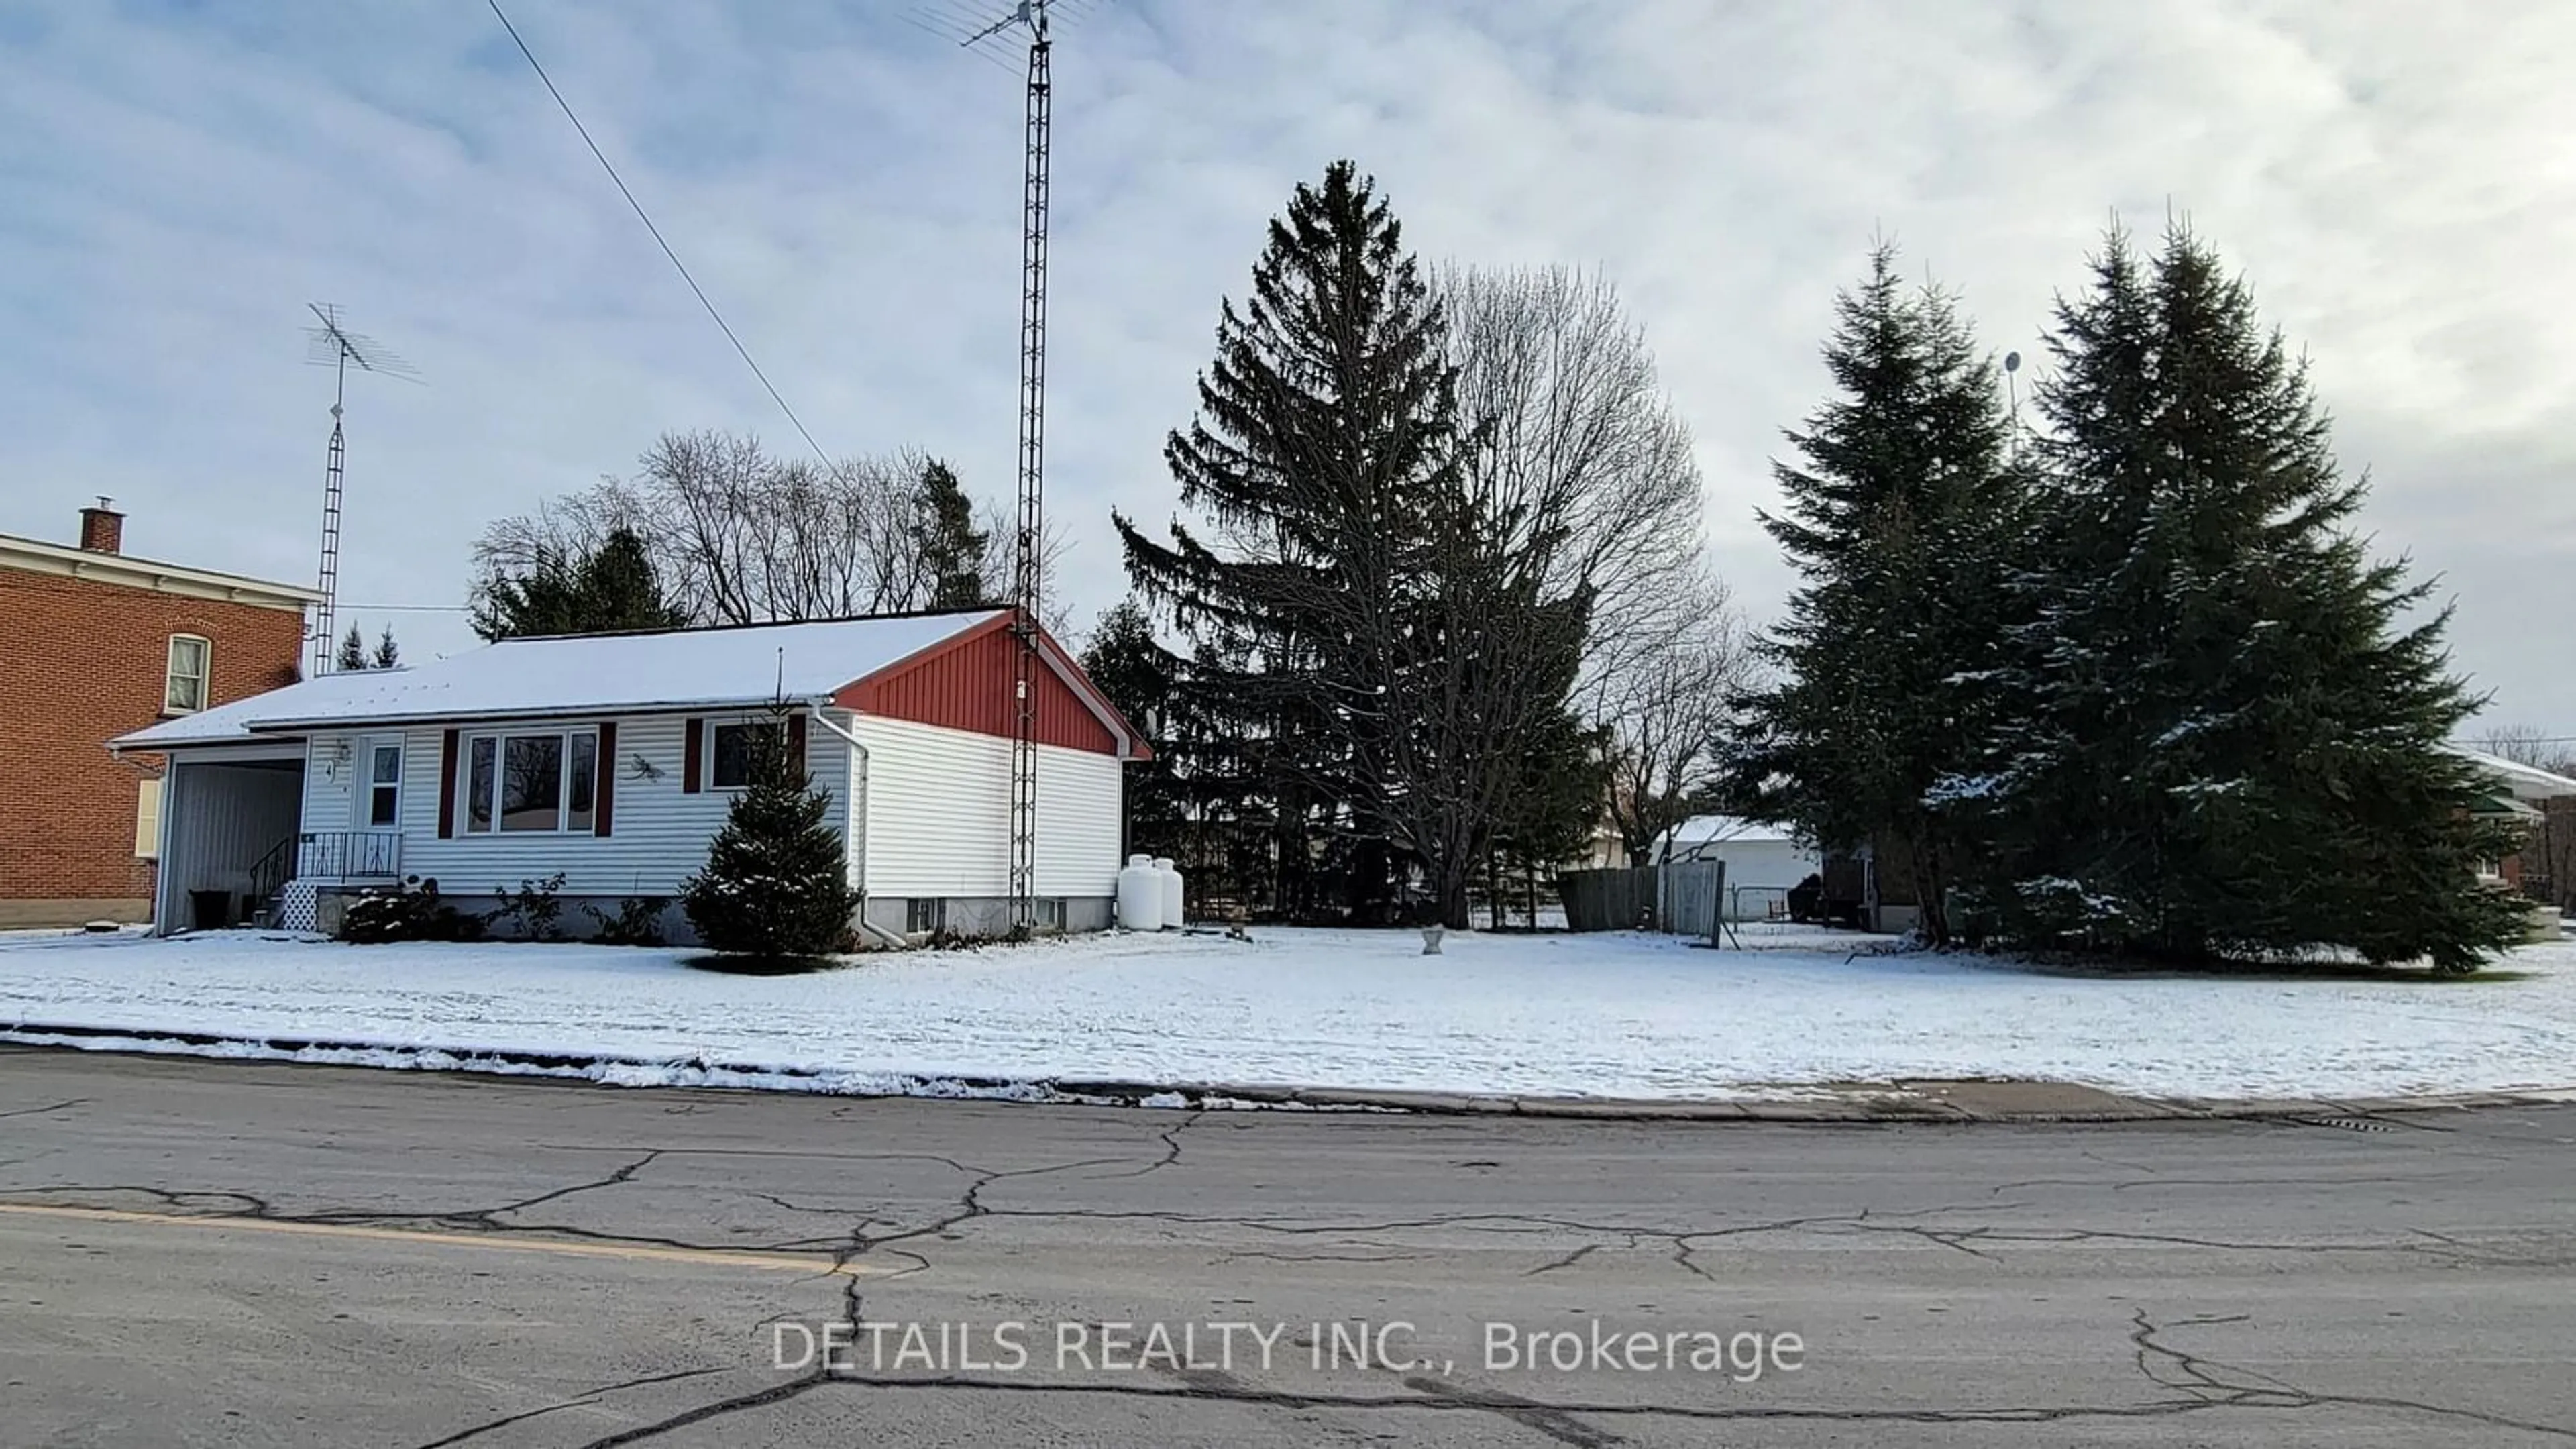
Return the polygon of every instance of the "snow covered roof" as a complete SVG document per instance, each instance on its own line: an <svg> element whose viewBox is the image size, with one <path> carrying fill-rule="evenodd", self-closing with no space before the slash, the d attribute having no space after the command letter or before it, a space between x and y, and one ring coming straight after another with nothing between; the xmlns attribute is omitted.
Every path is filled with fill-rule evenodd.
<svg viewBox="0 0 2576 1449"><path fill-rule="evenodd" d="M1794 832L1784 826L1727 815L1694 816L1675 827L1670 837L1670 845L1676 849L1722 842L1794 842Z"/></svg>
<svg viewBox="0 0 2576 1449"><path fill-rule="evenodd" d="M1006 610L977 611L642 633L509 639L414 667L331 674L139 730L111 742L117 748L143 749L244 740L258 734L383 723L657 711L662 709L753 707L776 699L813 700L992 622Z"/></svg>
<svg viewBox="0 0 2576 1449"><path fill-rule="evenodd" d="M2520 801L2537 801L2563 796L2576 796L2576 779L2498 756L2464 748L2454 747L2459 754L2484 768L2507 788L2514 799Z"/></svg>

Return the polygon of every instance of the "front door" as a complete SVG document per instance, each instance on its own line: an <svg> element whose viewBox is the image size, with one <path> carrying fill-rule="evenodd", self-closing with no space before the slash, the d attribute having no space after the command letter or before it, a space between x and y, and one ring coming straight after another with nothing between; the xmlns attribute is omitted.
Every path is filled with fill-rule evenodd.
<svg viewBox="0 0 2576 1449"><path fill-rule="evenodd" d="M358 796L355 802L355 826L362 830L392 831L398 827L403 770L403 742L399 736L371 738L363 741L359 756Z"/></svg>

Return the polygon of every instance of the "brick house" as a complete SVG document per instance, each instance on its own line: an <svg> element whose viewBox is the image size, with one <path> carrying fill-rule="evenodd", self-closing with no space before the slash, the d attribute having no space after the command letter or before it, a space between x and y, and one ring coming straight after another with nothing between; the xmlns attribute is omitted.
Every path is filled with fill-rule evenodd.
<svg viewBox="0 0 2576 1449"><path fill-rule="evenodd" d="M78 548L0 534L0 730L0 928L148 921L155 892L161 758L151 755L112 756L106 743L120 734L294 682L306 630L305 609L320 596L310 589L123 555L122 516L104 500L82 511Z"/></svg>

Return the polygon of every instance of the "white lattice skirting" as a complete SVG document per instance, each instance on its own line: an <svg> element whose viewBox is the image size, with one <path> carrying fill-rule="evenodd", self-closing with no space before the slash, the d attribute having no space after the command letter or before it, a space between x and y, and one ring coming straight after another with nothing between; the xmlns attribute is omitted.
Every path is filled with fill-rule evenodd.
<svg viewBox="0 0 2576 1449"><path fill-rule="evenodd" d="M278 926L283 929L309 932L318 930L318 890L315 882L301 878L287 881L281 889Z"/></svg>

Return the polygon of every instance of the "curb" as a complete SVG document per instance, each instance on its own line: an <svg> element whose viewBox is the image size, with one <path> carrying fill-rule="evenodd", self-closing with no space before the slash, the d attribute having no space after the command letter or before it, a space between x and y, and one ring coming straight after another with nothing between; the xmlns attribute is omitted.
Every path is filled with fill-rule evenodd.
<svg viewBox="0 0 2576 1449"><path fill-rule="evenodd" d="M450 1070L469 1075L593 1076L605 1070L682 1070L778 1081L774 1091L856 1074L899 1083L897 1091L857 1091L839 1083L810 1090L864 1097L974 1097L1006 1101L1135 1107L1238 1108L1599 1121L1769 1122L1817 1125L2074 1123L2215 1120L2278 1120L2337 1126L2406 1114L2576 1103L2576 1087L2398 1097L2245 1099L2129 1096L2075 1083L2025 1079L1962 1079L1784 1084L1778 1097L1644 1099L1480 1094L1254 1083L1158 1083L1119 1079L845 1072L838 1069L754 1065L696 1056L658 1058L468 1046L62 1025L23 1021L0 1026L0 1042L65 1050L121 1050L71 1045L84 1040L129 1040L145 1044L136 1054L193 1054L290 1059L301 1053L378 1052L451 1058ZM747 1086L713 1085L695 1090L757 1090Z"/></svg>

